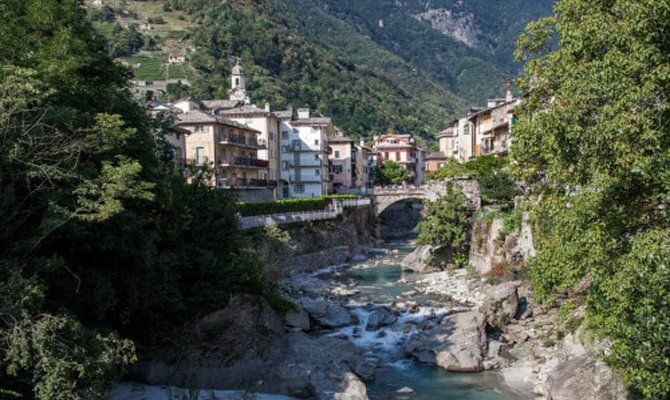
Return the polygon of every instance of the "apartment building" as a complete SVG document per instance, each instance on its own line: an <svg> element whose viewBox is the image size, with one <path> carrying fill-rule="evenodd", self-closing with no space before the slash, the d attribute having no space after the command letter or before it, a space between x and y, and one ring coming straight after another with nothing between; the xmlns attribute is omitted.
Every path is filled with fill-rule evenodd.
<svg viewBox="0 0 670 400"><path fill-rule="evenodd" d="M274 113L280 121L280 141L281 185L280 196L294 198L314 197L328 194L331 181L329 161L330 150L328 144L328 136L334 136L335 129L330 118L319 116L313 116L308 108L298 109L296 115L290 107L289 110Z"/></svg>

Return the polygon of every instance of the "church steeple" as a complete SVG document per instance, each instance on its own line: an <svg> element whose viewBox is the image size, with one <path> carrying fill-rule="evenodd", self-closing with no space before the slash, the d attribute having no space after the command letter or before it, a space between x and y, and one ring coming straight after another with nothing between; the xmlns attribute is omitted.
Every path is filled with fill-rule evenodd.
<svg viewBox="0 0 670 400"><path fill-rule="evenodd" d="M231 73L231 85L230 100L244 101L245 103L249 103L249 99L246 90L245 76L242 67L240 63L241 60L238 56L236 59L236 63L233 67Z"/></svg>

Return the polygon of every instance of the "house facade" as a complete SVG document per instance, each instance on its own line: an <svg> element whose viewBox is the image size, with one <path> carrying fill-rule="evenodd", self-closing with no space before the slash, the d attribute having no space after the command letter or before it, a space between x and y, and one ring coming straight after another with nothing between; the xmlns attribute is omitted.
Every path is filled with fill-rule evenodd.
<svg viewBox="0 0 670 400"><path fill-rule="evenodd" d="M330 118L312 115L310 109L297 109L297 115L294 114L292 109L275 113L280 122L280 148L281 178L280 197L302 198L319 196L327 194L331 185L329 159L330 150L328 144L328 137L334 135L335 130Z"/></svg>
<svg viewBox="0 0 670 400"><path fill-rule="evenodd" d="M513 97L511 83L506 82L505 87L506 98L488 99L486 107L476 108L471 108L468 114L461 118L453 120L446 129L438 134L438 138L440 145L440 152L449 158L453 158L463 163L477 157L487 155L507 155L512 139L512 131L513 111L521 101Z"/></svg>
<svg viewBox="0 0 670 400"><path fill-rule="evenodd" d="M386 161L394 161L404 166L410 176L409 183L416 183L419 179L421 174L417 174L417 162L418 164L417 153L418 149L414 140L410 134L396 134L390 133L379 136L375 136L372 142L372 147L378 154L378 163L381 164Z"/></svg>
<svg viewBox="0 0 670 400"><path fill-rule="evenodd" d="M425 162L425 167L424 169L426 174L432 172L436 172L441 168L445 166L446 159L447 157L441 152L433 152L426 155Z"/></svg>
<svg viewBox="0 0 670 400"><path fill-rule="evenodd" d="M263 177L267 176L268 162L258 158L258 151L259 147L258 136L260 132L245 125L197 110L177 113L177 127L190 132L185 138L184 153L185 165L204 169L204 182L217 188L234 190L242 200L250 201L261 200L271 198L271 193L268 189L267 182Z"/></svg>

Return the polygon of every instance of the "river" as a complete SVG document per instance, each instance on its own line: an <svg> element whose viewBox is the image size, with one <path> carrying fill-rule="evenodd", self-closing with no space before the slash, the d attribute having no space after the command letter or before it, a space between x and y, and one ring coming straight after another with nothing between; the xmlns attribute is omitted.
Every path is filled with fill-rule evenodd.
<svg viewBox="0 0 670 400"><path fill-rule="evenodd" d="M313 296L326 296L336 300L349 309L355 321L350 325L335 329L311 331L313 336L332 336L351 341L365 352L365 356L376 360L375 380L366 382L367 393L370 400L408 399L423 400L521 400L506 389L499 374L495 372L467 373L449 373L437 367L421 364L405 356L402 346L411 335L438 323L440 318L480 295L479 291L468 286L469 279L461 272L448 272L426 275L403 271L400 266L401 258L414 249L409 241L396 241L388 244L381 254L361 262L330 268L290 279L285 283L289 286L300 286ZM180 398L207 399L230 399L251 398L267 400L285 400L289 397L274 395L258 395L250 397L242 392L203 390L194 395L184 389L126 383L120 385L110 393L110 400L159 400ZM396 321L373 330L366 329L371 313L382 308L388 310L393 309L398 314ZM411 388L411 393L397 393L401 388ZM437 292L429 290L426 281L430 281Z"/></svg>
<svg viewBox="0 0 670 400"><path fill-rule="evenodd" d="M357 293L347 299L346 304L352 307L352 313L357 316L358 324L321 333L346 338L380 359L375 381L366 383L368 395L371 400L401 399L434 400L454 399L463 400L519 400L521 399L507 390L496 372L466 373L450 373L433 366L423 365L405 357L402 351L402 344L409 336L417 331L413 326L417 326L429 319L433 319L448 311L449 305L420 293L411 297L412 306L416 302L415 310L402 312L395 323L372 332L366 330L368 316L376 307L389 306L395 301L397 305L402 293L415 290L423 275L402 271L399 262L403 254L409 253L412 249L409 241L399 241L388 244L392 256L379 256L375 259L356 264L351 267L317 274L317 278L344 285ZM415 392L402 396L396 392L403 387L410 387Z"/></svg>

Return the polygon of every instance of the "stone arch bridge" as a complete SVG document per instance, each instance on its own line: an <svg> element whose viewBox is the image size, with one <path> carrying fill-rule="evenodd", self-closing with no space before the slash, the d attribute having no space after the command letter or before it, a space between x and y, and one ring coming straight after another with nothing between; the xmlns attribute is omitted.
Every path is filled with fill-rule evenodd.
<svg viewBox="0 0 670 400"><path fill-rule="evenodd" d="M387 208L396 203L413 199L434 201L446 192L446 187L448 183L444 181L431 181L420 187L392 189L376 189L374 192L374 202L377 215L381 215ZM481 200L479 186L476 181L468 179L455 179L450 181L457 186L460 186L464 194L471 206L478 207L481 205Z"/></svg>

